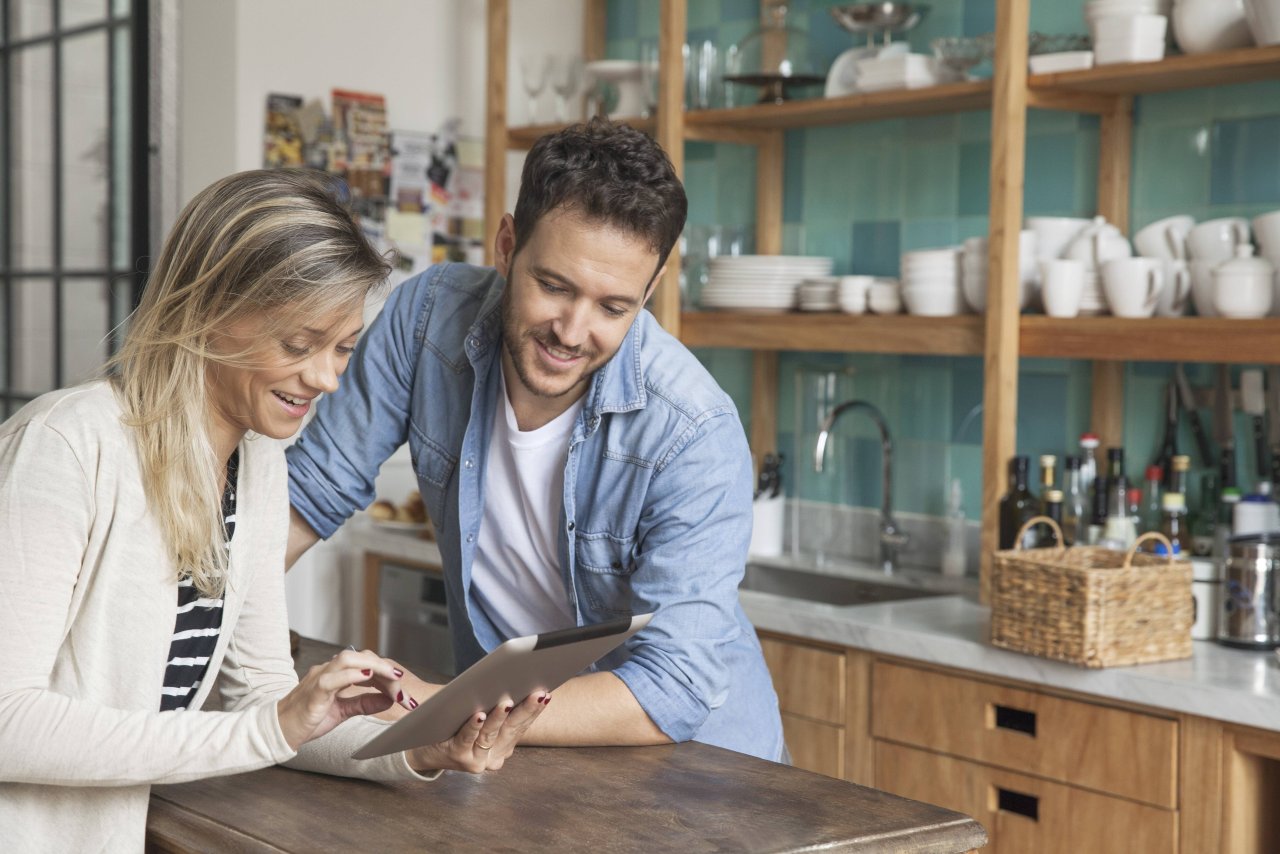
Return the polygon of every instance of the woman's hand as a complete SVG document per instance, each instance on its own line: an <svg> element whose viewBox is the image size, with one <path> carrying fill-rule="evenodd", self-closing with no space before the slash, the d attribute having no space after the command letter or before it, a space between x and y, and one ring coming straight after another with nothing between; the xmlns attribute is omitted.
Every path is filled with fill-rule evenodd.
<svg viewBox="0 0 1280 854"><path fill-rule="evenodd" d="M474 773L500 769L514 751L517 744L542 711L551 702L551 695L545 691L530 695L517 706L509 702L497 706L488 713L478 713L470 717L460 728L453 738L443 742L406 752L410 766L421 773L438 769L459 770Z"/></svg>
<svg viewBox="0 0 1280 854"><path fill-rule="evenodd" d="M380 713L398 702L406 711L417 707L417 702L404 691L400 683L403 672L392 662L369 651L344 650L325 664L312 667L293 690L277 703L277 712L281 728L290 747L295 751L307 742L325 734L350 717ZM341 698L338 693L353 686L370 687L376 690Z"/></svg>

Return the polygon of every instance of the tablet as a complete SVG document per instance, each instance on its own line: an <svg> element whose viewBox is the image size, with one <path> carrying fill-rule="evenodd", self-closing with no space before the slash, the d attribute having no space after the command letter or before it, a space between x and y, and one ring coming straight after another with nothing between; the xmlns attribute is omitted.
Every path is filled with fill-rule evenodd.
<svg viewBox="0 0 1280 854"><path fill-rule="evenodd" d="M607 622L511 639L502 644L447 684L433 696L351 755L356 759L367 759L440 742L451 738L472 714L489 711L505 698L517 703L537 691L552 691L608 653L647 625L653 615L649 613Z"/></svg>

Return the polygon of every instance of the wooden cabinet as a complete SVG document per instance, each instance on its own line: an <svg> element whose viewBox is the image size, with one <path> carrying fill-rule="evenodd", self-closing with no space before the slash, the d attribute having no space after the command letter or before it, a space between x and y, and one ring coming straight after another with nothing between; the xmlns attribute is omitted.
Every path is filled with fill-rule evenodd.
<svg viewBox="0 0 1280 854"><path fill-rule="evenodd" d="M867 717L869 708L866 700L870 669L870 655L859 651L824 646L771 634L762 634L759 640L778 696L785 738L794 766L870 786L872 758Z"/></svg>
<svg viewBox="0 0 1280 854"><path fill-rule="evenodd" d="M1223 833L1221 850L1229 854L1261 854L1280 851L1280 734L1244 728L1227 727L1224 731L1223 745L1224 767L1223 807L1222 811Z"/></svg>

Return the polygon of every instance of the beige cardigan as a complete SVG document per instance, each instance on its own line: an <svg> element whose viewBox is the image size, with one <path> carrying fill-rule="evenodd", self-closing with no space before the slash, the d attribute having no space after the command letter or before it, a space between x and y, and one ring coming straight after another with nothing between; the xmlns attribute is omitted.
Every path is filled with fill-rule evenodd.
<svg viewBox="0 0 1280 854"><path fill-rule="evenodd" d="M376 779L418 779L401 754L364 762L349 759L351 752L386 725L370 718L353 719L294 754L279 728L275 700L297 685L288 646L283 574L288 512L285 461L280 444L262 437L242 441L237 512L221 634L206 677L187 712L157 712L177 603L176 577L155 521L147 511L132 432L120 422L121 408L110 385L99 382L42 396L0 427L0 833L5 851L142 851L150 785L249 771L284 762L295 768ZM199 711L214 684L216 672L222 712Z"/></svg>

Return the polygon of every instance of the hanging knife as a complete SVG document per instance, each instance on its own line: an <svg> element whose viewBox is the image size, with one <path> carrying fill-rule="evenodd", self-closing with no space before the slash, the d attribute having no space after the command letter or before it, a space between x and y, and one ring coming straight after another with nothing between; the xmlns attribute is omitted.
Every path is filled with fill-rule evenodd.
<svg viewBox="0 0 1280 854"><path fill-rule="evenodd" d="M1174 380L1171 378L1166 388L1166 413L1164 435L1161 443L1151 464L1160 467L1166 479L1166 485L1172 482L1171 473L1171 459L1178 454L1177 445L1178 417L1178 391Z"/></svg>
<svg viewBox="0 0 1280 854"><path fill-rule="evenodd" d="M1270 480L1270 465L1268 461L1268 440L1265 421L1266 405L1262 369L1250 368L1240 372L1240 388L1241 410L1250 416L1255 448L1255 473L1260 482Z"/></svg>
<svg viewBox="0 0 1280 854"><path fill-rule="evenodd" d="M1266 402L1269 441L1271 453L1271 478L1273 482L1280 483L1280 365L1267 367L1266 386Z"/></svg>
<svg viewBox="0 0 1280 854"><path fill-rule="evenodd" d="M1180 405L1187 415L1201 460L1201 464L1206 467L1212 466L1214 462L1213 450L1208 438L1204 425L1199 416L1194 394L1189 382L1183 365L1179 364L1175 366L1174 379L1177 386Z"/></svg>
<svg viewBox="0 0 1280 854"><path fill-rule="evenodd" d="M1224 488L1237 486L1234 429L1234 409L1232 401L1231 369L1229 365L1218 365L1215 387L1214 426L1215 437L1221 449L1221 475Z"/></svg>

